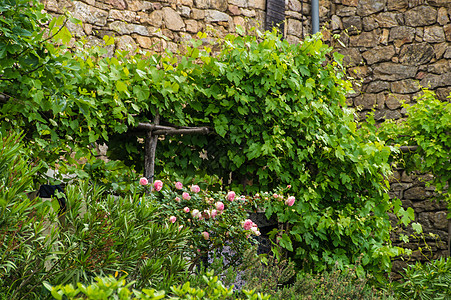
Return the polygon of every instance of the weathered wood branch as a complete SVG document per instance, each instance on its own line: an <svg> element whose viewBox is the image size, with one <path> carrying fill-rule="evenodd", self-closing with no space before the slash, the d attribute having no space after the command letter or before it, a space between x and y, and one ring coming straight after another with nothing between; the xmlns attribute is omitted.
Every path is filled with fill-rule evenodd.
<svg viewBox="0 0 451 300"><path fill-rule="evenodd" d="M145 150L144 172L144 176L149 180L150 184L152 184L154 180L155 159L156 155L156 148L158 140L158 135L151 130L146 131ZM160 120L160 116L158 112L155 114L154 124L148 124L151 125L159 125Z"/></svg>
<svg viewBox="0 0 451 300"><path fill-rule="evenodd" d="M406 153L411 152L415 152L418 148L418 146L401 146L400 149L401 152Z"/></svg>
<svg viewBox="0 0 451 300"><path fill-rule="evenodd" d="M172 135L191 134L208 134L210 131L210 129L206 127L197 127L199 128L182 129L156 130L153 131L153 134L156 135Z"/></svg>

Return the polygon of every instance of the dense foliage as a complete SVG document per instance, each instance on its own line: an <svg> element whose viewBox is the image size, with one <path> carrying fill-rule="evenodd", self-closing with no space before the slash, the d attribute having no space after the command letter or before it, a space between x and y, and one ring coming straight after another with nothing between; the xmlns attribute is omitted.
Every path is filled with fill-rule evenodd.
<svg viewBox="0 0 451 300"><path fill-rule="evenodd" d="M403 104L407 111L408 118L399 124L387 122L383 124L381 135L387 139L395 142L401 146L419 146L413 151L408 151L399 159L405 161L407 168L411 171L427 172L432 173L435 177L432 183L435 187L437 192L444 194L451 201L450 196L451 162L450 158L451 148L451 103L438 100L434 92L424 88L422 92L416 99L416 103L412 105Z"/></svg>

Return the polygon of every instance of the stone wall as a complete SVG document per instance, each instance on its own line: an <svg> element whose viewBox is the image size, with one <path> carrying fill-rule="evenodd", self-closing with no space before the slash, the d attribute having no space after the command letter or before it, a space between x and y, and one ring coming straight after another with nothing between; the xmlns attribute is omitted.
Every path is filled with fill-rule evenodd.
<svg viewBox="0 0 451 300"><path fill-rule="evenodd" d="M429 86L437 92L439 98L445 101L451 90L451 0L320 0L320 20L324 38L344 55L349 75L356 78L355 93L349 96L349 104L359 108L362 117L375 107L375 119L381 121L388 119L402 120L407 115L400 102L414 103L421 86ZM116 42L110 49L140 48L154 51L177 50L178 44L191 38L200 31L213 31L219 36L234 32L236 24L248 29L253 26L264 29L266 20L266 0L80 0L43 0L49 13L60 14L66 9L83 22L83 26L69 25L72 32L78 37L85 36L90 43L100 43L104 35L116 36ZM406 207L414 207L418 221L422 224L426 233L434 233L440 237L439 241L428 236L426 241L434 252L429 257L438 257L446 254L448 235L448 224L446 218L446 205L432 201L434 191L425 187L424 176L413 177L399 169L392 180L391 196L400 198ZM311 0L286 0L284 13L286 18L284 29L285 38L292 43L298 42L311 32ZM414 258L425 259L418 250L425 242L407 245L414 250ZM394 241L401 244L395 235ZM401 266L402 262L396 262L396 266Z"/></svg>

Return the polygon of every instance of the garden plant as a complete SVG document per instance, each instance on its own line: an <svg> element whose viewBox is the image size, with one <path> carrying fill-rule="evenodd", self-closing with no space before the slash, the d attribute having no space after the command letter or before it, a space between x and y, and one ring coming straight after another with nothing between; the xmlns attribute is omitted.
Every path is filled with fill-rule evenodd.
<svg viewBox="0 0 451 300"><path fill-rule="evenodd" d="M400 200L390 200L387 194L391 165L399 143L413 142L418 148L410 161L421 171L434 172L436 188L446 196L449 181L450 105L436 100L426 89L416 105L407 109L410 118L403 125L379 130L370 115L364 123L357 123L353 109L346 107L346 97L353 85L345 78L341 55L322 42L320 33L297 44L290 44L276 31L247 33L239 27L236 34L206 41L207 34L200 33L177 52L149 53L117 50L109 57L106 47L114 43L114 38L105 36L103 45L90 47L82 41L70 43L72 36L65 26L66 22L80 23L68 15L54 18L44 12L42 4L35 0L4 0L0 4L0 227L0 299L82 299L86 298L119 299L248 299L330 297L321 286L346 297L422 297L413 286L421 286L411 268L407 270L404 284L375 291L371 285L375 280L385 284L391 268L391 258L410 251L391 245L389 212L394 212L405 226L414 219L413 209L403 209ZM145 167L146 135L139 129L142 123L181 129L200 127L209 129L202 134L159 135L153 177L144 177ZM64 184L68 207L62 223L57 214L58 202L33 197L31 192L50 179L45 175L51 168L56 174L52 180ZM266 217L276 216L279 226L268 234L273 247L270 254L256 256L255 240L262 232L247 214L264 209ZM240 271L248 279L244 289L232 288L233 279L225 276L229 269L231 274ZM109 161L98 159L95 145L106 143ZM428 293L441 288L446 277L443 273L428 289ZM249 272L259 272L272 288L268 291ZM215 267L210 258L222 254L220 263ZM437 261L438 269L446 269L447 262ZM270 274L283 274L284 280L278 281ZM399 128L408 132L408 138L400 136ZM246 265L246 260L255 262L254 266Z"/></svg>

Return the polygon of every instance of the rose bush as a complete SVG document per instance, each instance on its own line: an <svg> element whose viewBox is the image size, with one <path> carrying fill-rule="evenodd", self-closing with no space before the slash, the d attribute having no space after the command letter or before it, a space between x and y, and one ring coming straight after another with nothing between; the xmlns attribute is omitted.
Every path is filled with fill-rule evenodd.
<svg viewBox="0 0 451 300"><path fill-rule="evenodd" d="M143 201L156 202L163 207L160 215L171 222L191 229L193 233L189 246L189 252L194 264L198 263L201 258L215 251L221 251L227 246L231 250L224 254L229 262L233 263L239 260L245 250L249 248L255 241L250 237L260 235L260 231L255 223L248 219L248 214L254 201L250 197L237 195L234 191L224 192L214 192L201 188L196 184L184 186L180 181L174 182L158 180L153 184L153 188L150 193L144 194ZM149 191L140 179L143 191Z"/></svg>

